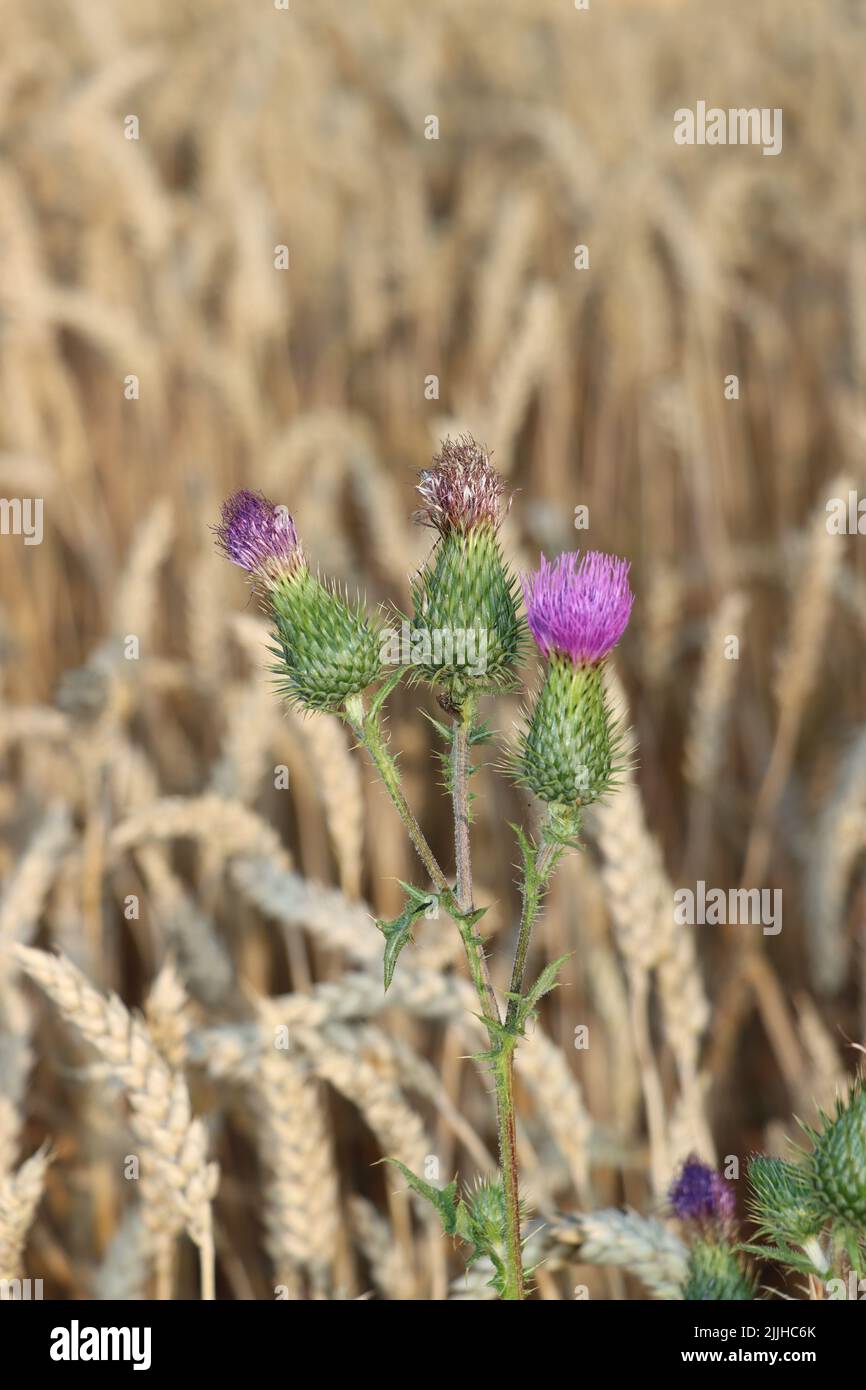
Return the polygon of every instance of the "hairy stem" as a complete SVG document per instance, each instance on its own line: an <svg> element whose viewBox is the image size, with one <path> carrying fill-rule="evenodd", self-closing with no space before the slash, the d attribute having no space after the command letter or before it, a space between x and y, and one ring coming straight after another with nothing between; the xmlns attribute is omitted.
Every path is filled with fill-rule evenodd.
<svg viewBox="0 0 866 1390"><path fill-rule="evenodd" d="M516 1130L513 1087L513 1047L503 1047L495 1063L495 1085L501 1176L506 1210L506 1274L502 1298L508 1301L525 1299L525 1291L520 1223L519 1175L516 1147Z"/></svg>
<svg viewBox="0 0 866 1390"><path fill-rule="evenodd" d="M437 891L450 893L450 886L404 794L396 761L388 750L377 712L366 716L361 695L356 695L346 701L347 718L358 740L367 750L378 771L405 828Z"/></svg>
<svg viewBox="0 0 866 1390"><path fill-rule="evenodd" d="M470 842L469 783L470 770L469 743L474 713L474 700L470 695L465 702L459 716L454 719L452 738L451 771L451 789L454 819L456 878L455 896L460 914L471 915L474 909ZM475 932L473 925L466 923L461 929L470 970L485 1017L501 1021L483 942Z"/></svg>
<svg viewBox="0 0 866 1390"><path fill-rule="evenodd" d="M456 894L459 911L470 919L460 925L472 977L484 1015L498 1024L501 1017L493 988L483 942L472 926L473 898L469 814L470 738L474 713L474 699L469 698L454 721L452 734L451 785L455 832L455 851L457 870ZM496 1051L494 1069L500 1175L505 1205L505 1277L502 1296L505 1301L522 1300L525 1296L520 1219L519 1174L516 1146L516 1128L514 1098L513 1044L491 1032L491 1042Z"/></svg>
<svg viewBox="0 0 866 1390"><path fill-rule="evenodd" d="M562 853L562 846L542 839L537 852L533 869L526 874L522 889L522 912L509 992L511 996L508 1007L506 1026L513 1029L516 1023L519 1006L518 996L522 992L525 967L532 931L538 916L546 887Z"/></svg>

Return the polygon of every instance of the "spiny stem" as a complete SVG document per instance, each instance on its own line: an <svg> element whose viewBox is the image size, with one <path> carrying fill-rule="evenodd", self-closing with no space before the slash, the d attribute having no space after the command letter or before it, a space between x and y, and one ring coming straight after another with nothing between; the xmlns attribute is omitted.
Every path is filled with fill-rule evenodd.
<svg viewBox="0 0 866 1390"><path fill-rule="evenodd" d="M470 912L473 907L473 888L470 846L469 817L469 740L473 711L473 702L467 698L459 717L454 719L452 742L451 783L455 832L456 891L458 905L461 911Z"/></svg>
<svg viewBox="0 0 866 1390"><path fill-rule="evenodd" d="M495 1084L501 1177L505 1204L506 1224L506 1277L502 1295L503 1300L512 1301L525 1299L525 1292L520 1221L519 1174L516 1147L516 1129L513 1090L513 1047L503 1047L495 1064Z"/></svg>
<svg viewBox="0 0 866 1390"><path fill-rule="evenodd" d="M505 1277L502 1298L511 1301L525 1299L520 1221L519 1173L517 1157L512 1043L500 1038L495 1043L497 1054L493 1065L494 1069L500 1173L505 1207ZM469 696L452 724L451 790L454 816L457 875L456 897L462 914L472 914L473 900L469 815L470 738L475 708L474 698ZM484 1015L499 1024L501 1017L493 988L483 942L476 934L471 921L460 925L472 977Z"/></svg>
<svg viewBox="0 0 866 1390"><path fill-rule="evenodd" d="M466 916L474 911L469 821L469 742L475 706L474 697L468 696L453 724L451 767L451 789L454 819L456 878L455 894L459 911ZM461 930L470 970L485 1016L500 1022L501 1017L493 986L483 942L476 934L473 925L467 923Z"/></svg>
<svg viewBox="0 0 866 1390"><path fill-rule="evenodd" d="M437 891L450 894L450 886L403 792L399 771L395 760L388 750L377 712L366 715L362 697L357 694L345 702L347 718L358 740L367 750L378 771L405 828Z"/></svg>
<svg viewBox="0 0 866 1390"><path fill-rule="evenodd" d="M505 1025L510 1028L515 1027L519 1006L519 996L522 992L525 967L532 931L539 913L545 889L563 851L561 846L543 839L538 849L532 870L526 874L522 888L522 913L509 991L510 997Z"/></svg>

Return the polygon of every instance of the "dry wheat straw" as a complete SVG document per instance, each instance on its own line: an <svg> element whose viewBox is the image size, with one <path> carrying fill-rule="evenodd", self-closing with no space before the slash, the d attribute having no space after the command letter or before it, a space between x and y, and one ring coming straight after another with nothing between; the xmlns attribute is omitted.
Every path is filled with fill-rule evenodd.
<svg viewBox="0 0 866 1390"><path fill-rule="evenodd" d="M730 714L737 677L738 661L726 657L725 644L730 635L741 636L747 605L746 596L739 591L725 595L711 619L705 637L702 661L694 692L689 726L685 747L685 774L692 787L704 793L711 794L722 766L725 744L726 723Z"/></svg>
<svg viewBox="0 0 866 1390"><path fill-rule="evenodd" d="M406 1263L404 1252L395 1239L392 1229L373 1204L363 1197L352 1197L349 1202L350 1218L360 1247L369 1265L375 1286L386 1299L400 1300L412 1282L412 1274Z"/></svg>
<svg viewBox="0 0 866 1390"><path fill-rule="evenodd" d="M593 1128L578 1080L568 1065L561 1050L537 1028L527 1036L516 1055L517 1075L531 1087L542 1120L549 1130L565 1160L574 1186L582 1203L591 1204L589 1149Z"/></svg>
<svg viewBox="0 0 866 1390"><path fill-rule="evenodd" d="M547 1234L550 1240L575 1247L579 1259L584 1263L623 1267L638 1276L656 1298L667 1300L681 1300L681 1289L687 1273L688 1253L684 1243L659 1220L627 1210L606 1209L575 1217L557 1214L548 1221Z"/></svg>
<svg viewBox="0 0 866 1390"><path fill-rule="evenodd" d="M314 1289L324 1291L329 1287L330 1273L336 1255L340 1207L338 1185L327 1122L319 1089L303 1059L265 1044L253 1085L259 1150L266 1172L264 1194L265 1240L278 1284L291 1277L293 1271L309 1272Z"/></svg>
<svg viewBox="0 0 866 1390"><path fill-rule="evenodd" d="M130 1104L132 1127L142 1147L142 1170L158 1199L158 1209L143 1214L160 1229L186 1230L203 1254L203 1295L213 1296L212 1272L206 1265L212 1258L211 1202L218 1182L218 1166L207 1161L207 1133L201 1120L192 1119L189 1095L183 1077L171 1070L156 1050L144 1023L130 1014L116 996L104 998L67 959L18 945L13 952L20 966L49 995L65 1019L98 1051L113 1078L120 1083Z"/></svg>
<svg viewBox="0 0 866 1390"><path fill-rule="evenodd" d="M241 803L210 794L194 798L167 797L134 814L113 829L109 843L115 853L121 853L151 840L190 838L200 842L221 859L233 859L239 856L261 856L279 869L287 867L289 857L277 834L267 822Z"/></svg>
<svg viewBox="0 0 866 1390"><path fill-rule="evenodd" d="M23 1163L15 1173L0 1174L0 1282L18 1278L21 1272L21 1263L25 1241L43 1192L47 1170L51 1160L46 1147L42 1147Z"/></svg>
<svg viewBox="0 0 866 1390"><path fill-rule="evenodd" d="M137 533L125 568L114 595L112 625L115 635L122 639L128 635L135 635L144 648L151 632L157 600L158 571L169 550L174 532L171 504L167 498L161 498L154 504Z"/></svg>
<svg viewBox="0 0 866 1390"><path fill-rule="evenodd" d="M844 757L836 785L819 817L815 835L810 837L806 879L806 940L811 978L822 992L836 993L844 983L850 955L850 944L847 933L846 900L854 869L866 851L866 731L861 729Z"/></svg>

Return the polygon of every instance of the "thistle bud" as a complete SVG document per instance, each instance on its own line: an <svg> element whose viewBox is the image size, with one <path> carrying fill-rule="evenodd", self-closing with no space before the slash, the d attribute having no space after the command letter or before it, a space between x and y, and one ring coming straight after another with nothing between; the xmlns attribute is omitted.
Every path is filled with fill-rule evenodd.
<svg viewBox="0 0 866 1390"><path fill-rule="evenodd" d="M620 766L617 760L621 740L604 689L603 661L620 638L628 622L633 599L628 582L628 562L592 551L579 560L577 552L560 555L551 565L543 556L539 570L523 579L528 626L542 654L549 659L544 680L521 740L516 769L517 780L546 802L585 807L614 787Z"/></svg>
<svg viewBox="0 0 866 1390"><path fill-rule="evenodd" d="M845 1224L858 1230L866 1229L866 1091L861 1077L853 1084L847 1097L837 1099L835 1117L822 1114L823 1128L819 1131L808 1130L814 1146L809 1162L812 1184L819 1207L826 1216L836 1218Z"/></svg>
<svg viewBox="0 0 866 1390"><path fill-rule="evenodd" d="M223 505L220 523L215 529L221 550L232 562L247 570L273 621L278 663L273 669L282 678L280 689L289 701L311 710L337 710L349 697L367 688L381 673L380 638L360 607L310 573L290 514L258 493L244 491L234 494Z"/></svg>
<svg viewBox="0 0 866 1390"><path fill-rule="evenodd" d="M413 613L411 631L414 663L421 678L443 687L457 705L469 690L492 689L507 682L519 654L523 629L517 610L517 584L504 563L497 531L505 508L503 480L492 467L487 452L469 436L445 441L432 467L421 472L418 490L424 505L415 513L415 520L436 530L440 539L412 585Z"/></svg>
<svg viewBox="0 0 866 1390"><path fill-rule="evenodd" d="M751 1192L749 1210L760 1234L769 1236L776 1243L781 1241L791 1245L806 1246L820 1233L827 1221L821 1213L808 1168L776 1157L755 1154L749 1161L748 1176Z"/></svg>
<svg viewBox="0 0 866 1390"><path fill-rule="evenodd" d="M754 1300L756 1293L755 1284L740 1255L728 1244L722 1241L698 1239L690 1249L688 1273L682 1291L684 1301L741 1301Z"/></svg>

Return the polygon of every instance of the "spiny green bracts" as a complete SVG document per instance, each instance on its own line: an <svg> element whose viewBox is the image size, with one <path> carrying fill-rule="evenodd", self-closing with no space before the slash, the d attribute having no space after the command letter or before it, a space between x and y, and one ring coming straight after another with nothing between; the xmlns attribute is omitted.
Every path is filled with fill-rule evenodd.
<svg viewBox="0 0 866 1390"><path fill-rule="evenodd" d="M271 649L279 660L273 669L282 679L279 688L288 700L311 710L338 710L347 698L366 689L382 674L379 635L369 622L360 603L353 605L348 598L302 569L293 578L278 584L270 594L277 644Z"/></svg>
<svg viewBox="0 0 866 1390"><path fill-rule="evenodd" d="M261 494L243 490L229 497L222 506L221 521L215 529L222 552L249 574L275 625L276 646L271 649L279 662L273 669L282 679L281 692L292 702L311 710L338 710L346 698L365 689L381 675L380 638L360 607L310 574L292 518L285 507L276 506Z"/></svg>
<svg viewBox="0 0 866 1390"><path fill-rule="evenodd" d="M827 1221L818 1202L808 1167L770 1156L756 1155L748 1163L748 1177L752 1195L749 1202L749 1213L758 1228L758 1233L779 1242L801 1246L810 1241L821 1232Z"/></svg>
<svg viewBox="0 0 866 1390"><path fill-rule="evenodd" d="M740 1257L731 1246L723 1242L700 1239L692 1245L689 1255L688 1274L682 1290L684 1301L750 1301L756 1297L756 1286L750 1273L746 1270Z"/></svg>
<svg viewBox="0 0 866 1390"><path fill-rule="evenodd" d="M549 662L544 681L526 729L522 734L514 770L517 782L528 787L545 802L584 806L594 802L614 787L623 765L618 759L622 740L605 695L601 665L574 665L568 657L554 654Z"/></svg>
<svg viewBox="0 0 866 1390"><path fill-rule="evenodd" d="M524 630L517 613L517 579L506 571L496 532L486 523L465 532L454 530L444 533L427 563L412 584L413 615L410 630L416 677L446 688L457 705L468 690L494 689L510 682Z"/></svg>
<svg viewBox="0 0 866 1390"><path fill-rule="evenodd" d="M517 611L517 581L504 562L497 533L503 509L504 483L492 467L487 452L468 435L445 441L431 468L422 471L418 489L424 504L414 519L439 531L439 541L412 585L413 614L411 622L412 662L417 678L443 687L458 707L468 692L494 689L510 682L525 630Z"/></svg>
<svg viewBox="0 0 866 1390"><path fill-rule="evenodd" d="M826 1216L836 1218L861 1233L866 1232L866 1092L862 1078L858 1078L851 1087L847 1098L837 1098L835 1117L821 1113L823 1128L818 1131L806 1128L814 1147L808 1163L816 1199Z"/></svg>

